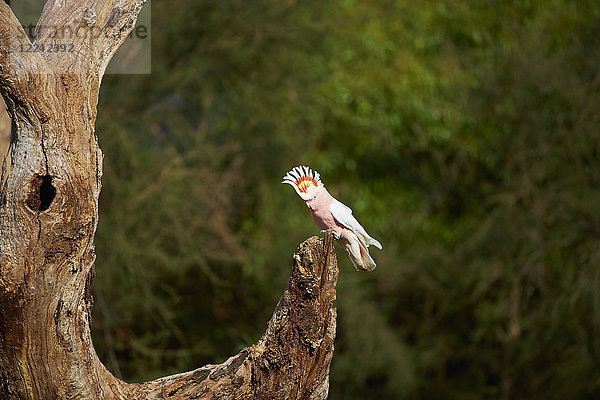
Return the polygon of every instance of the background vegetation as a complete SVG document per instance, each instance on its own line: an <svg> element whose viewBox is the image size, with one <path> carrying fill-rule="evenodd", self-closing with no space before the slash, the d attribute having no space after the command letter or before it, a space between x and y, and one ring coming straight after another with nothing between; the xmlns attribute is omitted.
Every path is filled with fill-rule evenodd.
<svg viewBox="0 0 600 400"><path fill-rule="evenodd" d="M600 5L594 0L431 1L385 0L302 1L174 0L152 3L152 75L106 75L102 87L97 133L105 155L98 235L93 329L96 348L111 371L128 380L144 380L221 361L259 338L285 286L294 250L303 239L319 233L301 200L288 186L278 184L286 170L303 163L319 171L331 193L352 207L359 219L383 245L383 251L372 250L379 267L372 273L356 273L340 246L338 252L341 270L338 292L338 336L331 374L330 399L600 399L600 89Z"/></svg>

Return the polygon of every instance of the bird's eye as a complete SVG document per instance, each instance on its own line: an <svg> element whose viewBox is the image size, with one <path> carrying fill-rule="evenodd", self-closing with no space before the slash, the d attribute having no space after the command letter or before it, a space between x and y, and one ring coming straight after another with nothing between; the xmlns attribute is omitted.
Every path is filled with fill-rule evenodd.
<svg viewBox="0 0 600 400"><path fill-rule="evenodd" d="M315 195L314 194L313 199L316 199L317 197L317 195Z"/></svg>

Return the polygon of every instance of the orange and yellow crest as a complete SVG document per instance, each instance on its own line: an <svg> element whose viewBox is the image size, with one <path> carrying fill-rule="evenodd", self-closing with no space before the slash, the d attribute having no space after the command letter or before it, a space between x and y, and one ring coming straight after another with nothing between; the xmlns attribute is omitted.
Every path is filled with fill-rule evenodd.
<svg viewBox="0 0 600 400"><path fill-rule="evenodd" d="M299 195L304 198L305 196L311 188L315 188L323 185L320 179L319 173L305 166L298 166L287 172L283 179L282 183L287 183L294 187L294 188Z"/></svg>
<svg viewBox="0 0 600 400"><path fill-rule="evenodd" d="M304 176L297 180L296 184L299 190L302 192L306 193L310 187L317 187L318 185L317 181L314 178L306 176Z"/></svg>

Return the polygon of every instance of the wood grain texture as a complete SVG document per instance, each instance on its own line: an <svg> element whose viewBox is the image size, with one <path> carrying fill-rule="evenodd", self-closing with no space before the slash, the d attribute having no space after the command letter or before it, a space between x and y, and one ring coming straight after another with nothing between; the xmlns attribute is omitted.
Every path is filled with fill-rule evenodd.
<svg viewBox="0 0 600 400"><path fill-rule="evenodd" d="M0 96L0 161L1 163L7 153L10 141L11 121L10 117L6 109L6 105Z"/></svg>
<svg viewBox="0 0 600 400"><path fill-rule="evenodd" d="M31 43L7 3L0 0L0 91L6 103L11 120L12 138L0 180L0 399L167 399L214 398L323 399L327 396L336 320L333 304L338 273L331 234L326 234L324 239L311 238L302 244L295 255L289 283L261 340L220 365L209 365L193 371L138 384L129 384L114 377L98 359L91 340L90 323L93 300L90 291L95 273L94 237L98 221L98 197L101 189L102 157L95 134L98 93L103 73L112 56L133 28L144 0L78 1L48 0L37 25L36 42L52 43L66 39L56 35L57 28L83 29L94 34L71 37L76 51L69 54L22 52L19 45Z"/></svg>

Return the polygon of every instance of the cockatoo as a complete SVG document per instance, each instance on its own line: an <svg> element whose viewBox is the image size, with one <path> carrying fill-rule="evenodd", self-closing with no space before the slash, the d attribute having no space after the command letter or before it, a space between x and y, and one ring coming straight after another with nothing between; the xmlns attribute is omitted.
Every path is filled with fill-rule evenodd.
<svg viewBox="0 0 600 400"><path fill-rule="evenodd" d="M371 244L381 250L382 246L379 242L370 236L353 215L350 208L331 196L321 181L319 173L305 166L298 166L287 172L283 178L282 183L291 185L297 193L306 203L317 226L322 230L332 229L336 240L340 240L348 254L354 266L357 271L370 271L376 268L376 264L368 252L368 248Z"/></svg>

